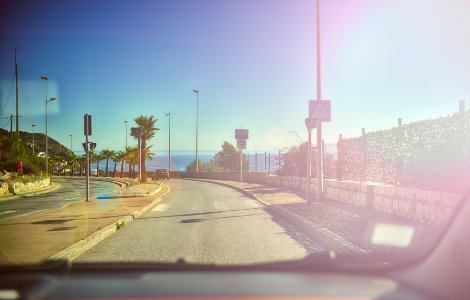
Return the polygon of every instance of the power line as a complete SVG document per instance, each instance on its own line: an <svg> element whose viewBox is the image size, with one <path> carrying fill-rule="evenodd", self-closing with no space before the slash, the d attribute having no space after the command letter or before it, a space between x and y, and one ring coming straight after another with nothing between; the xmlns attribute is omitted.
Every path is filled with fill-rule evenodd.
<svg viewBox="0 0 470 300"><path fill-rule="evenodd" d="M8 96L6 100L5 104L0 114L0 116L3 115L4 112L7 104L9 100L9 98L11 94L12 89L15 77L15 76L14 74L12 81Z"/></svg>

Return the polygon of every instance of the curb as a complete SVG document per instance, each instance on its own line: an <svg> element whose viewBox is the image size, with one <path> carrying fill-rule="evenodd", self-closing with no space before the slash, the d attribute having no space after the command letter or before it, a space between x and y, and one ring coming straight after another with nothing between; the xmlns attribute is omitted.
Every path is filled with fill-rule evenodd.
<svg viewBox="0 0 470 300"><path fill-rule="evenodd" d="M291 212L288 210L277 205L272 205L266 202L254 194L240 187L226 183L204 179L185 178L186 180L190 180L206 182L221 185L238 191L250 198L256 200L262 204L273 213L278 216L288 220L288 221L306 232L334 251L339 254L349 254L353 253L364 252L365 250L355 245L341 237L322 227L316 224L309 222L299 220L295 213Z"/></svg>
<svg viewBox="0 0 470 300"><path fill-rule="evenodd" d="M62 250L45 259L42 263L50 261L56 261L61 260L72 261L84 253L92 248L111 235L119 229L118 227L128 223L132 221L168 196L170 194L171 190L169 186L167 186L168 188L167 192L161 196L155 199L148 205L123 217L86 237Z"/></svg>

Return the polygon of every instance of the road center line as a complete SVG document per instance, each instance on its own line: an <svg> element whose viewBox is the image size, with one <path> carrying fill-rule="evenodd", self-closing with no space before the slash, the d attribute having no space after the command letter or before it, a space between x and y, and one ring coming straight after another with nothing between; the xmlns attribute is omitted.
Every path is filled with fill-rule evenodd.
<svg viewBox="0 0 470 300"><path fill-rule="evenodd" d="M0 215L5 214L13 213L17 211L18 210L9 210L11 211L6 211L0 212Z"/></svg>
<svg viewBox="0 0 470 300"><path fill-rule="evenodd" d="M39 210L24 214L13 216L6 218L0 220L1 221L3 221L16 218L21 217L29 216L30 215L37 214L48 210L46 209L42 209L44 210Z"/></svg>

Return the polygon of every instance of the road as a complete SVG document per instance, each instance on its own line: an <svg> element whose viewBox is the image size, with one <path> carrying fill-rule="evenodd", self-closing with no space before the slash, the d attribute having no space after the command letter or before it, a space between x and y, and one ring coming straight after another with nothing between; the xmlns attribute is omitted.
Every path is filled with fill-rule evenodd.
<svg viewBox="0 0 470 300"><path fill-rule="evenodd" d="M296 229L269 213L263 205L235 190L212 183L173 179L168 182L172 191L168 197L144 214L78 258L74 262L175 262L181 258L190 263L241 264L258 263L302 258L309 252L316 252L325 250L318 243L303 235Z"/></svg>
<svg viewBox="0 0 470 300"><path fill-rule="evenodd" d="M50 192L32 196L23 196L8 200L0 201L0 221L16 218L23 216L42 213L48 211L61 208L74 202L81 201L85 198L85 178L75 179L70 179L54 178L53 181L60 184L60 188ZM110 182L96 181L90 181L90 197L94 198L112 191L120 187L119 186Z"/></svg>

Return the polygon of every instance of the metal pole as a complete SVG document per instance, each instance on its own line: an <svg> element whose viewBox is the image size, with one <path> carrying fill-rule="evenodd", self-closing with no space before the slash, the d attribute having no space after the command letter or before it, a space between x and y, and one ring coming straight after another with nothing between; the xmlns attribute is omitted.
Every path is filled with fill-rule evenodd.
<svg viewBox="0 0 470 300"><path fill-rule="evenodd" d="M73 140L72 135L69 135L70 137L71 142L70 143L71 146L70 147L71 152L73 153Z"/></svg>
<svg viewBox="0 0 470 300"><path fill-rule="evenodd" d="M240 182L243 182L243 158L242 160L243 155L243 151L244 150L240 149Z"/></svg>
<svg viewBox="0 0 470 300"><path fill-rule="evenodd" d="M265 162L264 167L264 172L268 171L267 170L267 154L265 151L264 156L264 164Z"/></svg>
<svg viewBox="0 0 470 300"><path fill-rule="evenodd" d="M47 96L46 98L46 146L45 144L46 150L45 156L46 160L46 176L48 176L49 175L48 170L48 128L47 130L48 126L47 124L48 122L47 105L48 105ZM47 87L46 89L46 95L47 93ZM46 87L47 85L47 80L46 82Z"/></svg>
<svg viewBox="0 0 470 300"><path fill-rule="evenodd" d="M18 148L19 146L19 95L18 76L18 66L16 60L16 52L18 48L16 48L14 49L15 55L15 70L16 88L16 134L18 139L17 146Z"/></svg>
<svg viewBox="0 0 470 300"><path fill-rule="evenodd" d="M250 155L251 154L247 153L247 158L248 170L246 171L250 172Z"/></svg>
<svg viewBox="0 0 470 300"><path fill-rule="evenodd" d="M196 93L197 95L197 106L196 123L196 172L198 172L198 164L199 166L198 157L198 99L199 91L198 89Z"/></svg>
<svg viewBox="0 0 470 300"><path fill-rule="evenodd" d="M86 175L86 200L88 203L89 199L89 186L90 164L89 145L88 138L88 134L86 134L86 169L85 167ZM85 126L87 127L86 132L88 132L88 123L87 121Z"/></svg>
<svg viewBox="0 0 470 300"><path fill-rule="evenodd" d="M138 175L138 179L140 183L141 181L141 139L140 132L139 130L138 145L138 173L139 171Z"/></svg>
<svg viewBox="0 0 470 300"><path fill-rule="evenodd" d="M271 174L271 153L269 153L268 156L268 174Z"/></svg>
<svg viewBox="0 0 470 300"><path fill-rule="evenodd" d="M128 128L127 130L128 121L124 121L125 123L126 130L125 131L125 142L126 140L125 146L127 150L128 145L127 138L127 134L128 130L127 132Z"/></svg>
<svg viewBox="0 0 470 300"><path fill-rule="evenodd" d="M171 114L170 112L166 114L168 117L169 126L168 133L168 170L170 175L171 169Z"/></svg>
<svg viewBox="0 0 470 300"><path fill-rule="evenodd" d="M307 191L306 196L307 204L310 204L310 189L311 167L311 163L312 159L311 152L312 143L311 138L312 131L309 127L308 130L308 137L307 148L307 175L306 173L307 181Z"/></svg>
<svg viewBox="0 0 470 300"><path fill-rule="evenodd" d="M323 154L321 150L322 134L322 125L321 121L316 121L317 135L317 200L321 202L323 195ZM319 102L322 98L321 93L321 54L320 49L321 51L320 42L320 0L317 0L317 99Z"/></svg>
<svg viewBox="0 0 470 300"><path fill-rule="evenodd" d="M33 157L35 154L35 148L34 133L34 129L35 125L33 123L32 126L32 147Z"/></svg>

